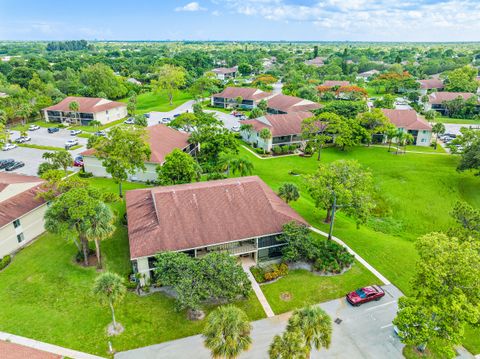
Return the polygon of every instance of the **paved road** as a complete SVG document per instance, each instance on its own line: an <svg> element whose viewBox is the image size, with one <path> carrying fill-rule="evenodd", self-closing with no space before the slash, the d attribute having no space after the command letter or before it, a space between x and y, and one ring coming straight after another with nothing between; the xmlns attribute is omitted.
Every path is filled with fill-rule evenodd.
<svg viewBox="0 0 480 359"><path fill-rule="evenodd" d="M395 334L391 323L397 312L397 300L403 294L391 284L383 287L387 293L381 301L369 303L359 307L352 307L342 298L319 304L331 317L333 321L338 318L341 320L340 324L333 323L333 335L330 349L312 352L312 358L382 358L399 359L403 358L401 353L403 345ZM203 345L202 337L199 335L116 354L114 359L189 359L193 358L204 359L210 358L210 353ZM268 348L274 336L284 331L290 314L286 313L281 315L254 322L252 334L253 342L251 349L247 352L240 355L240 359L268 358Z"/></svg>
<svg viewBox="0 0 480 359"><path fill-rule="evenodd" d="M39 130L33 131L28 131L28 136L32 138L29 144L34 144L48 146L60 147L64 147L66 141L70 139L77 138L70 135L70 130L64 129L60 129L58 132L50 134L46 128L41 127ZM13 133L10 138L13 141L20 136L20 131L12 131ZM86 145L87 139L85 138L77 137L78 140L80 145Z"/></svg>
<svg viewBox="0 0 480 359"><path fill-rule="evenodd" d="M466 127L477 128L480 130L480 125L476 125L458 124L452 124L444 123L446 131L445 133L454 134L460 134L460 130L462 127Z"/></svg>

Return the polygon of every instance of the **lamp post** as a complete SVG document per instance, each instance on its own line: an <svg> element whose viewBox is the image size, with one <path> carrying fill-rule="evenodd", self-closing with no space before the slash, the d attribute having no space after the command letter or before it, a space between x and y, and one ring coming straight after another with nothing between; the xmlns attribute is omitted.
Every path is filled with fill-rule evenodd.
<svg viewBox="0 0 480 359"><path fill-rule="evenodd" d="M335 216L336 209L341 207L342 206L337 206L337 200L335 191L332 192L333 196L333 203L332 208L330 225L328 237L328 241L332 239L333 228L334 224Z"/></svg>

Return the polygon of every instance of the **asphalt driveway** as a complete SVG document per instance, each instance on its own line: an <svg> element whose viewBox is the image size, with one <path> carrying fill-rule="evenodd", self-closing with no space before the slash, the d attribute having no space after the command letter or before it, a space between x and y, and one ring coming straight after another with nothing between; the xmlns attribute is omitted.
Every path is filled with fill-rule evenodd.
<svg viewBox="0 0 480 359"><path fill-rule="evenodd" d="M382 286L387 293L380 301L365 304L359 307L352 307L342 297L319 305L331 316L332 320L339 319L339 323L333 323L333 335L330 349L312 352L312 358L382 358L401 359L403 345L393 331L392 321L396 315L398 298L403 295L394 285ZM198 335L160 344L119 353L115 355L115 359L173 359L210 358L210 352L204 348L201 336ZM253 343L250 350L242 354L240 358L247 359L268 358L268 349L274 335L281 333L285 329L290 313L285 314L253 322L253 329L252 333Z"/></svg>

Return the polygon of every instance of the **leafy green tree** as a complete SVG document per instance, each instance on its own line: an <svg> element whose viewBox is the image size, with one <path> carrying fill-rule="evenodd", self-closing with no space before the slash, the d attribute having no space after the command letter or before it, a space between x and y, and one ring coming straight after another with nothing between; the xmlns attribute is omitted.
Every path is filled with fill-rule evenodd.
<svg viewBox="0 0 480 359"><path fill-rule="evenodd" d="M241 107L241 106L243 102L243 97L241 96L239 96L235 98L237 107Z"/></svg>
<svg viewBox="0 0 480 359"><path fill-rule="evenodd" d="M327 211L325 222L329 223L333 220L332 215L334 209L343 210L346 214L355 218L358 224L365 222L374 207L374 203L371 194L373 193L372 174L367 170L363 169L357 161L351 160L339 160L328 164L320 164L319 168L314 174L305 176L305 178L308 190L315 202L316 207Z"/></svg>
<svg viewBox="0 0 480 359"><path fill-rule="evenodd" d="M419 255L416 273L412 283L413 292L410 296L400 298L397 316L393 322L400 329L402 342L425 349L429 342L435 341L436 350L441 352L446 357L455 357L454 346L460 345L466 325L475 325L479 323L480 300L480 292L478 288L478 278L480 278L480 242L469 238L450 237L441 233L430 233L418 239L415 245Z"/></svg>
<svg viewBox="0 0 480 359"><path fill-rule="evenodd" d="M255 108L251 110L248 117L249 119L253 119L258 118L264 115L265 115L265 111L264 111L258 107L255 107Z"/></svg>
<svg viewBox="0 0 480 359"><path fill-rule="evenodd" d="M204 98L203 97L212 95L213 94L219 92L220 88L220 82L216 78L215 74L209 72L195 80L191 87L190 86L190 91L196 99Z"/></svg>
<svg viewBox="0 0 480 359"><path fill-rule="evenodd" d="M369 135L367 137L367 144L370 145L373 141L373 136L378 134L382 134L386 132L391 128L394 128L390 121L384 114L380 109L372 109L372 111L363 113L359 115L359 121L361 126L366 129Z"/></svg>
<svg viewBox="0 0 480 359"><path fill-rule="evenodd" d="M473 170L479 172L475 172L475 175L480 175L480 131L476 131L472 129L464 127L460 129L461 135L456 138L452 143L460 145L464 148L461 154L461 159L457 167L459 171Z"/></svg>
<svg viewBox="0 0 480 359"><path fill-rule="evenodd" d="M263 150L264 148L264 154L266 153L266 149L268 141L269 140L273 137L272 136L271 132L268 128L265 128L261 129L258 135L263 141L264 143Z"/></svg>
<svg viewBox="0 0 480 359"><path fill-rule="evenodd" d="M313 117L304 119L301 126L302 132L302 139L308 140L313 149L317 151L317 160L320 161L321 157L321 151L325 143L332 139L332 132L335 132L336 125L341 121L340 117L334 113L325 112ZM329 126L332 127L330 132Z"/></svg>
<svg viewBox="0 0 480 359"><path fill-rule="evenodd" d="M134 125L141 127L147 127L148 125L148 121L146 117L142 115L136 115L134 118Z"/></svg>
<svg viewBox="0 0 480 359"><path fill-rule="evenodd" d="M295 184L291 183L285 183L280 186L278 193L279 196L284 199L286 203L288 203L292 201L296 201L299 199L300 195L298 189L298 188Z"/></svg>
<svg viewBox="0 0 480 359"><path fill-rule="evenodd" d="M465 202L458 201L455 205L451 213L452 216L455 220L465 232L464 237L473 236L480 238L480 210L477 209Z"/></svg>
<svg viewBox="0 0 480 359"><path fill-rule="evenodd" d="M365 101L331 101L323 106L319 111L320 113L325 112L329 112L334 113L342 117L347 118L353 119L357 117L361 113L367 111L367 106Z"/></svg>
<svg viewBox="0 0 480 359"><path fill-rule="evenodd" d="M430 121L434 121L438 113L438 112L434 110L430 110L425 113L425 118ZM428 102L428 98L427 96L427 101L424 102Z"/></svg>
<svg viewBox="0 0 480 359"><path fill-rule="evenodd" d="M170 105L173 105L173 97L176 91L185 86L186 82L186 72L184 68L168 64L164 64L155 71L156 79L151 82L153 90L157 92L161 91L165 91L169 99Z"/></svg>
<svg viewBox="0 0 480 359"><path fill-rule="evenodd" d="M436 150L439 135L440 135L444 134L446 130L444 124L440 122L436 122L432 127L432 133L435 134L435 138L434 147Z"/></svg>
<svg viewBox="0 0 480 359"><path fill-rule="evenodd" d="M131 116L135 116L135 114L137 107L137 98L136 94L134 94L128 99L127 108L128 114Z"/></svg>
<svg viewBox="0 0 480 359"><path fill-rule="evenodd" d="M456 69L451 71L447 73L447 78L445 82L445 90L453 92L468 92L475 93L479 85L476 79L478 74L478 70L471 66L467 65Z"/></svg>
<svg viewBox="0 0 480 359"><path fill-rule="evenodd" d="M260 100L257 106L257 108L258 108L264 112L265 113L267 111L268 105L267 101L265 99L261 99L263 100Z"/></svg>
<svg viewBox="0 0 480 359"><path fill-rule="evenodd" d="M119 184L119 195L123 198L122 187L122 181L127 180L129 174L133 175L140 170L146 171L145 162L149 159L151 151L146 138L147 135L145 129L137 126L133 128L124 128L117 126L110 129L106 137L102 137L97 139L94 145L96 151L95 156L100 159L107 172L111 175L115 182Z"/></svg>
<svg viewBox="0 0 480 359"><path fill-rule="evenodd" d="M62 168L66 176L68 173L68 167L73 165L73 158L70 153L66 150L59 150L61 151L46 152L42 154L42 158L47 160L51 164L50 169L55 169Z"/></svg>
<svg viewBox="0 0 480 359"><path fill-rule="evenodd" d="M286 331L281 335L275 335L269 349L269 359L303 359L307 358L307 349L304 343L304 339L302 333L298 331Z"/></svg>
<svg viewBox="0 0 480 359"><path fill-rule="evenodd" d="M307 252L313 252L311 242L312 244L312 240L310 234L310 230L305 226L292 221L285 224L282 229L282 234L279 239L287 243L282 250L282 257L285 261L290 262L295 262L303 259L307 257Z"/></svg>
<svg viewBox="0 0 480 359"><path fill-rule="evenodd" d="M178 149L174 149L171 153L166 156L163 165L157 167L158 181L163 185L170 185L188 183L198 180L201 173L199 166L190 155Z"/></svg>
<svg viewBox="0 0 480 359"><path fill-rule="evenodd" d="M114 331L119 329L119 325L116 320L114 308L118 303L122 301L126 293L126 286L124 285L124 281L122 277L115 273L109 272L104 272L99 275L95 280L93 288L93 293L99 298L100 302L104 305L108 305L111 311Z"/></svg>
<svg viewBox="0 0 480 359"><path fill-rule="evenodd" d="M306 358L310 357L311 350L314 348L319 351L322 347L329 348L331 342L332 330L333 330L331 318L318 306L311 306L294 311L288 322L286 331L293 333L301 333L302 335L306 352Z"/></svg>
<svg viewBox="0 0 480 359"><path fill-rule="evenodd" d="M37 197L45 200L46 201L51 201L61 194L67 192L73 188L83 188L88 187L88 183L84 180L77 176L70 176L65 177L65 173L57 168L49 169L38 175L45 181L41 185L41 191L37 192ZM50 165L50 163L46 162L45 163Z"/></svg>
<svg viewBox="0 0 480 359"><path fill-rule="evenodd" d="M382 97L378 97L380 98L375 99L373 103L374 107L379 108L390 109L394 109L395 101L395 96L394 96L390 94L386 94Z"/></svg>
<svg viewBox="0 0 480 359"><path fill-rule="evenodd" d="M209 314L206 320L206 324L203 331L204 343L206 347L210 350L213 358L220 358L233 359L238 357L242 351L248 350L252 341L250 334L252 327L246 314L240 309L232 305L222 306L217 308Z"/></svg>
<svg viewBox="0 0 480 359"><path fill-rule="evenodd" d="M252 67L247 63L242 63L238 66L238 70L243 76L247 76L250 75L252 71Z"/></svg>
<svg viewBox="0 0 480 359"><path fill-rule="evenodd" d="M102 63L99 63L82 68L80 76L80 80L84 86L83 94L87 96L98 97L105 97L109 99L115 99L124 97L127 93L127 89L120 78L116 76L110 67Z"/></svg>

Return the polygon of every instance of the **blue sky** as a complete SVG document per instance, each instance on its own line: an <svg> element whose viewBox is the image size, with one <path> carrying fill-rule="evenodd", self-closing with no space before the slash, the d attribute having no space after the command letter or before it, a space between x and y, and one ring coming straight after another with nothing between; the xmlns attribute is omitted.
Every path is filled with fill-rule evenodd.
<svg viewBox="0 0 480 359"><path fill-rule="evenodd" d="M480 0L281 0L201 0L195 1L147 0L82 0L78 1L40 0L0 0L0 40L63 40L67 39L108 40L219 40L352 41L480 41Z"/></svg>

